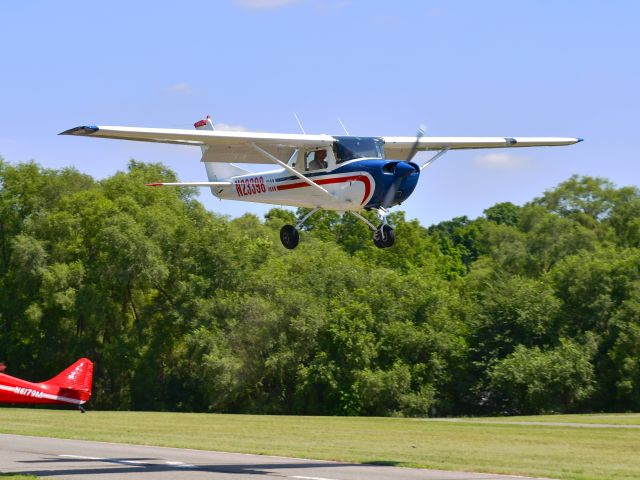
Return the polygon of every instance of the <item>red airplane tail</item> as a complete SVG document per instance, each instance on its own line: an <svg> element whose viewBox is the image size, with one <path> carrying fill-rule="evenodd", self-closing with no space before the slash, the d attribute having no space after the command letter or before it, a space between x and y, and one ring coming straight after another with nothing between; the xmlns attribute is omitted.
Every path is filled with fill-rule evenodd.
<svg viewBox="0 0 640 480"><path fill-rule="evenodd" d="M44 383L51 385L60 387L62 393L66 396L85 402L90 398L92 389L93 368L93 364L88 358L81 358L62 372L50 380Z"/></svg>

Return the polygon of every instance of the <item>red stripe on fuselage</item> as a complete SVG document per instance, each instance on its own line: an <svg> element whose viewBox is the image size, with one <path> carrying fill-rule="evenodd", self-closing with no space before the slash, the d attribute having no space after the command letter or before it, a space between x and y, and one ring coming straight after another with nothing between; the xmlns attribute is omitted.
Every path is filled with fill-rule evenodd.
<svg viewBox="0 0 640 480"><path fill-rule="evenodd" d="M365 193L361 202L361 206L368 199L371 188L371 183L369 178L364 175L353 175L355 176L344 177L325 179L321 179L314 182L320 185L331 184L354 181L360 181L364 183L365 187ZM305 182L299 182L297 183L282 185L278 185L276 189L279 191L299 188L311 186Z"/></svg>

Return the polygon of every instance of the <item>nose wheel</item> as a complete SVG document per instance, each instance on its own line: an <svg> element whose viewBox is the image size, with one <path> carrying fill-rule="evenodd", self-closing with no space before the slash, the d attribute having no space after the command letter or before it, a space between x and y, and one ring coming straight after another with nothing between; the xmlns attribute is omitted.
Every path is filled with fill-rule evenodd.
<svg viewBox="0 0 640 480"><path fill-rule="evenodd" d="M394 245L395 241L395 234L393 229L387 222L388 209L380 208L377 211L382 223L377 228L367 219L355 211L351 211L350 213L368 225L373 232L373 241L375 246L379 248L388 248Z"/></svg>
<svg viewBox="0 0 640 480"><path fill-rule="evenodd" d="M392 246L395 242L395 234L393 228L387 224L383 224L374 231L373 238L374 245L379 248L388 248Z"/></svg>

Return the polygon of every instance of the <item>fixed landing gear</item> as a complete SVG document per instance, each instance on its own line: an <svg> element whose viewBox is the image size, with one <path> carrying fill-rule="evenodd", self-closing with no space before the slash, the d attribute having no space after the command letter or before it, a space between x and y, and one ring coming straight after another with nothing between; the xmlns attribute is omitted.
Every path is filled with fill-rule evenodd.
<svg viewBox="0 0 640 480"><path fill-rule="evenodd" d="M373 241L375 246L379 248L388 248L394 245L395 241L395 234L393 228L387 223L386 219L388 212L386 209L380 208L377 211L382 223L377 227L364 217L355 211L351 211L352 214L367 224L373 232ZM284 247L288 249L294 249L298 246L300 237L298 230L312 214L319 210L319 208L315 208L302 218L295 226L291 225L284 225L280 231L280 238Z"/></svg>
<svg viewBox="0 0 640 480"><path fill-rule="evenodd" d="M282 243L285 248L290 249L295 249L299 242L299 233L295 226L289 225L284 225L280 231L280 238Z"/></svg>
<svg viewBox="0 0 640 480"><path fill-rule="evenodd" d="M381 223L377 228L367 219L355 211L351 211L352 214L367 224L373 232L373 241L375 246L379 248L390 248L395 242L395 234L392 227L387 222L386 218L389 211L381 207L376 210L381 221Z"/></svg>
<svg viewBox="0 0 640 480"><path fill-rule="evenodd" d="M280 233L280 238L282 243L284 247L288 249L292 249L296 248L299 242L299 234L298 230L310 216L316 212L321 208L314 208L298 222L295 226L289 225L285 225L281 228Z"/></svg>
<svg viewBox="0 0 640 480"><path fill-rule="evenodd" d="M379 248L388 248L392 246L395 242L395 235L394 231L392 227L385 223L381 225L374 231L373 238L374 245Z"/></svg>

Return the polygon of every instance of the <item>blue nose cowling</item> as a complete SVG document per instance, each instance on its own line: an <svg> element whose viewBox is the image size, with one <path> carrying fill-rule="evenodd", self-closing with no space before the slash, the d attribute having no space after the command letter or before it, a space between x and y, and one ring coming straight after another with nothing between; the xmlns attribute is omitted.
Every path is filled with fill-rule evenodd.
<svg viewBox="0 0 640 480"><path fill-rule="evenodd" d="M405 178L414 173L419 172L419 168L410 163L404 161L400 161L395 167L394 173L394 177L397 179L401 178Z"/></svg>
<svg viewBox="0 0 640 480"><path fill-rule="evenodd" d="M420 172L420 168L412 162L400 161L394 167L393 176L393 180L388 187L382 203L383 207L387 208L401 203L409 197L416 187Z"/></svg>
<svg viewBox="0 0 640 480"><path fill-rule="evenodd" d="M420 174L419 170L403 179L400 185L399 191L400 191L396 198L396 204L400 204L404 202L413 192L417 184Z"/></svg>

